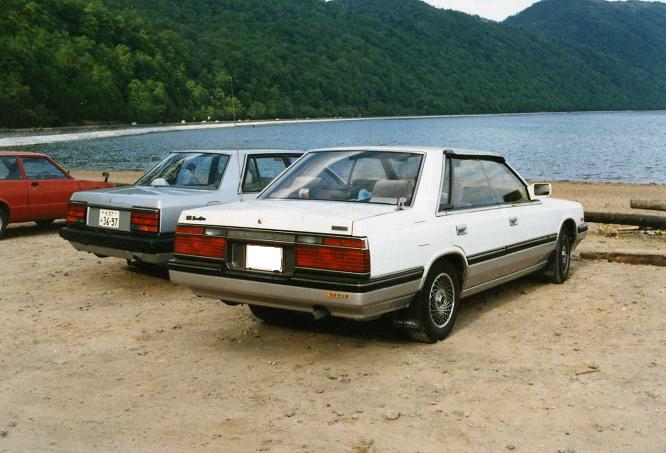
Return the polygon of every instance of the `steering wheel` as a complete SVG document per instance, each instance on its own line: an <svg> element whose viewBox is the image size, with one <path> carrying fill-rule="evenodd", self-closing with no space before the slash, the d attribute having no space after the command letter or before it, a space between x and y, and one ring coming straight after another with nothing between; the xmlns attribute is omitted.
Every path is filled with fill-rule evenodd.
<svg viewBox="0 0 666 453"><path fill-rule="evenodd" d="M345 181L338 175L330 169L325 167L324 172L324 173L332 179L340 186L345 186L347 185Z"/></svg>

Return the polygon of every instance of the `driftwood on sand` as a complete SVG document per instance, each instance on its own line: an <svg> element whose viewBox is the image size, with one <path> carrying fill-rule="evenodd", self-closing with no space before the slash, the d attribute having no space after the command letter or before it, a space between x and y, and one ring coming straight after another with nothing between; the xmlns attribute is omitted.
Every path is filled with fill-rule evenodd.
<svg viewBox="0 0 666 453"><path fill-rule="evenodd" d="M630 225L653 228L666 229L666 216L635 214L629 214L605 212L589 212L585 211L585 220L588 222L609 224Z"/></svg>
<svg viewBox="0 0 666 453"><path fill-rule="evenodd" d="M666 200L651 199L635 198L630 199L630 207L634 209L641 209L662 211L666 211Z"/></svg>
<svg viewBox="0 0 666 453"><path fill-rule="evenodd" d="M618 252L586 252L584 251L580 253L580 258L588 260L602 260L604 261L638 265L648 265L666 267L666 255Z"/></svg>

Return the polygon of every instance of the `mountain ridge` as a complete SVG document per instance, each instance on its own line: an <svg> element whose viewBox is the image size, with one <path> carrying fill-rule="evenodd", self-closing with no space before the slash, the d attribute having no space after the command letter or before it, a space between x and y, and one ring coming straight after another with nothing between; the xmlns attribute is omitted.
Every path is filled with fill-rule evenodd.
<svg viewBox="0 0 666 453"><path fill-rule="evenodd" d="M634 66L658 75L666 70L666 3L631 0L620 2L610 2L602 0L541 0L523 11L506 19L503 24L525 30L543 37L586 47L594 51L610 55L623 60Z"/></svg>
<svg viewBox="0 0 666 453"><path fill-rule="evenodd" d="M146 122L219 119L248 118L351 116L377 116L589 110L666 109L666 77L648 65L639 65L620 52L549 34L540 24L538 13L499 23L458 12L438 9L417 0L170 0L6 0L7 12L0 20L0 69L0 126L11 127L74 124L85 122Z"/></svg>

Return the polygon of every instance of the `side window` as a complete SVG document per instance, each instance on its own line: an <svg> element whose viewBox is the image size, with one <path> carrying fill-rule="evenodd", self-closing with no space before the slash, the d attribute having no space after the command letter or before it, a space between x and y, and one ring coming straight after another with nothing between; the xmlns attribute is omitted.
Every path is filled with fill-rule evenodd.
<svg viewBox="0 0 666 453"><path fill-rule="evenodd" d="M489 161L484 161L483 166L490 182L491 186L495 193L498 202L511 203L516 203L528 201L529 199L526 188L523 184L509 168L505 165L497 162Z"/></svg>
<svg viewBox="0 0 666 453"><path fill-rule="evenodd" d="M0 180L19 180L23 179L22 174L18 165L17 159L13 157L0 157Z"/></svg>
<svg viewBox="0 0 666 453"><path fill-rule="evenodd" d="M461 159L451 158L451 163L453 179L452 179L451 202L454 208L466 208L486 206L492 205L496 203L492 190L489 184L481 160Z"/></svg>
<svg viewBox="0 0 666 453"><path fill-rule="evenodd" d="M440 212L444 210L451 205L451 160L445 156L443 160L442 177L442 184L440 194L440 198L438 212Z"/></svg>
<svg viewBox="0 0 666 453"><path fill-rule="evenodd" d="M260 191L265 187L277 176L286 169L285 161L281 155L273 156L253 156L248 158L243 183L243 192L256 192Z"/></svg>
<svg viewBox="0 0 666 453"><path fill-rule="evenodd" d="M27 178L31 180L44 180L67 179L67 176L59 169L46 159L42 158L23 158L22 161Z"/></svg>

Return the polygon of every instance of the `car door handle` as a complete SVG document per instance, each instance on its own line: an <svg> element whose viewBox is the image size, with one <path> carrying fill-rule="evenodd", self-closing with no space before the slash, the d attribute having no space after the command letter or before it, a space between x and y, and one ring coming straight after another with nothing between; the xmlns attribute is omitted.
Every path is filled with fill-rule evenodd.
<svg viewBox="0 0 666 453"><path fill-rule="evenodd" d="M514 226L518 225L518 217L509 217L509 222L510 226Z"/></svg>
<svg viewBox="0 0 666 453"><path fill-rule="evenodd" d="M457 225L456 228L457 235L466 235L467 233L467 225Z"/></svg>
<svg viewBox="0 0 666 453"><path fill-rule="evenodd" d="M39 185L39 182L34 181L30 184L34 187L35 187Z"/></svg>

